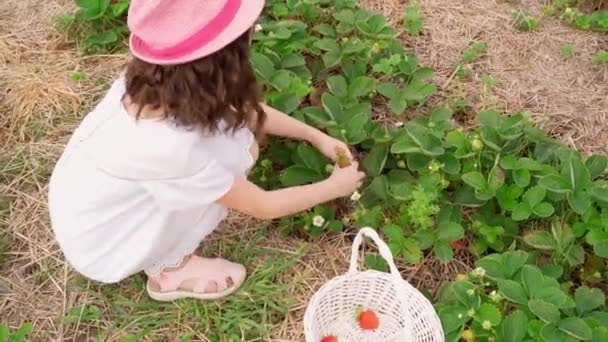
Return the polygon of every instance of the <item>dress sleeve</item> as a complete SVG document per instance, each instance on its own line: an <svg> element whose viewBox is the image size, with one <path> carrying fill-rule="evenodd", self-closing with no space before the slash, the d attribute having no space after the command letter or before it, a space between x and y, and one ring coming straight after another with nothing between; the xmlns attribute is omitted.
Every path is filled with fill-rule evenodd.
<svg viewBox="0 0 608 342"><path fill-rule="evenodd" d="M189 209L204 206L212 203L218 200L228 192L234 183L234 175L221 165L215 161L211 161L196 172L188 176L177 178L154 180L148 180L142 182L143 187L150 192L161 208L168 210L178 210Z"/></svg>

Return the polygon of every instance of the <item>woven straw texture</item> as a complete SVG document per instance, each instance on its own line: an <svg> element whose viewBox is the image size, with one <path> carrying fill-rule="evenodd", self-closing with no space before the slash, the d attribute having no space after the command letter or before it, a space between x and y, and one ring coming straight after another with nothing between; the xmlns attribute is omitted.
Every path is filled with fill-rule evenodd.
<svg viewBox="0 0 608 342"><path fill-rule="evenodd" d="M339 276L329 281L318 290L310 301L305 313L304 322L306 342L319 342L324 336L334 336L341 342L444 342L444 336L440 321L432 305L421 293L402 278L394 263L390 250L373 229L365 228L360 230L353 244L349 271L344 275ZM359 250L364 235L371 237L378 246L381 255L389 265L391 274L372 270L362 271L357 270ZM374 310L380 321L380 327L372 332L360 329L356 316L357 307Z"/></svg>

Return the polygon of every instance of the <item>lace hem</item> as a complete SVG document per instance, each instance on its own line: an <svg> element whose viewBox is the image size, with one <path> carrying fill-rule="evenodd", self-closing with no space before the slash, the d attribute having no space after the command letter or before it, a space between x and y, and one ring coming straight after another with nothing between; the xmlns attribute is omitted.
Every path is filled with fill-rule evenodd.
<svg viewBox="0 0 608 342"><path fill-rule="evenodd" d="M177 267L182 264L182 263L186 257L194 253L200 244L200 240L195 243L191 243L187 244L184 248L180 248L175 251L169 255L165 256L162 260L158 260L153 263L149 266L144 269L144 271L147 275L151 277L158 276L164 269L169 268L173 268Z"/></svg>

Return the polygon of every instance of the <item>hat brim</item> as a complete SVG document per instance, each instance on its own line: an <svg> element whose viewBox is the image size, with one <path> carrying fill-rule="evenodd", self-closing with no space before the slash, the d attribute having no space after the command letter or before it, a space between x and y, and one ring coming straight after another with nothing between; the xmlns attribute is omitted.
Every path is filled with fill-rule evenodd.
<svg viewBox="0 0 608 342"><path fill-rule="evenodd" d="M265 5L265 0L244 0L241 5L229 26L213 39L206 44L188 54L173 58L169 58L165 59L152 56L139 49L138 44L134 44L134 35L130 34L130 49L132 54L139 59L153 64L166 65L184 64L210 55L222 49L234 41L254 26L255 22L260 16Z"/></svg>

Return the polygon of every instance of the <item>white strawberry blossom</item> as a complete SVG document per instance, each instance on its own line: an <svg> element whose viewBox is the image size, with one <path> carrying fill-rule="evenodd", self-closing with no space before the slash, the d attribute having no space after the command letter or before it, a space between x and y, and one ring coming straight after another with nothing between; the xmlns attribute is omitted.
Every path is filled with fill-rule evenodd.
<svg viewBox="0 0 608 342"><path fill-rule="evenodd" d="M351 199L353 201L357 201L361 198L361 194L357 191L355 191L351 196L350 200Z"/></svg>
<svg viewBox="0 0 608 342"><path fill-rule="evenodd" d="M486 320L484 320L482 324L483 329L488 330L490 330L492 327L492 325L490 321Z"/></svg>
<svg viewBox="0 0 608 342"><path fill-rule="evenodd" d="M325 221L325 220L322 216L318 215L316 215L315 217L314 215L312 222L314 226L318 227L322 227L324 225Z"/></svg>

